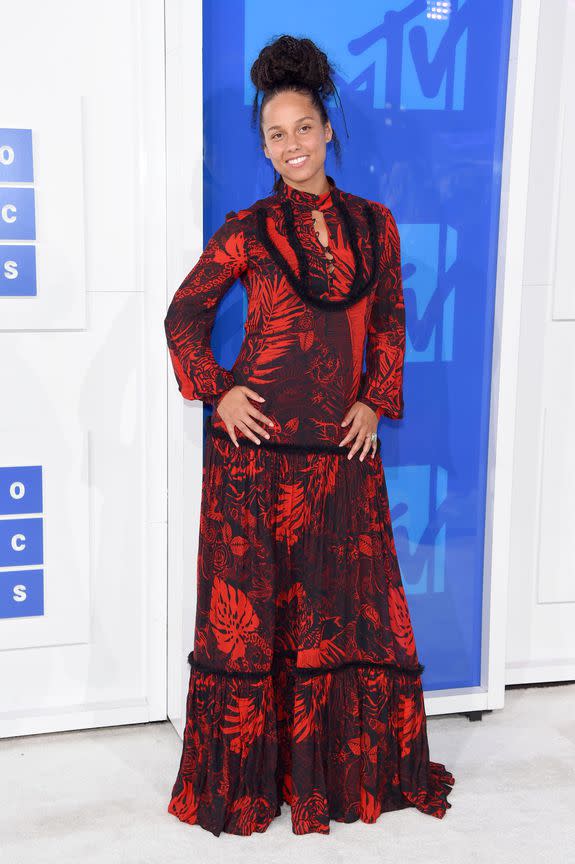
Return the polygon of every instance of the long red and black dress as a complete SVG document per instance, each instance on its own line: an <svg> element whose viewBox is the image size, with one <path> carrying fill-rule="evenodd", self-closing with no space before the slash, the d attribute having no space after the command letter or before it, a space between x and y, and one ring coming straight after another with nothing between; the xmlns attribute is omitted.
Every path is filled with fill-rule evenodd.
<svg viewBox="0 0 575 864"><path fill-rule="evenodd" d="M259 445L236 428L239 447L234 446L216 409L209 422L204 461L197 580L197 607L182 755L168 810L184 822L198 824L218 836L222 831L242 835L265 831L286 802L290 807L293 833L330 832L330 820L374 822L382 812L413 806L440 819L445 814L454 778L442 763L430 762L420 665L396 553L379 440L375 458L346 457L352 445L337 446L347 433L340 421L357 399L368 404L379 417L402 418L405 321L398 228L391 212L385 205L342 191L329 176L329 192L318 195L296 189L279 178L271 195L227 217L176 292L166 314L165 329L174 372L183 398L214 404L235 384L245 384L266 398L254 404L275 422ZM246 288L248 304L244 341L231 371L217 364L209 343L218 301L238 278ZM313 209L322 212L330 236L326 250L315 233Z"/></svg>

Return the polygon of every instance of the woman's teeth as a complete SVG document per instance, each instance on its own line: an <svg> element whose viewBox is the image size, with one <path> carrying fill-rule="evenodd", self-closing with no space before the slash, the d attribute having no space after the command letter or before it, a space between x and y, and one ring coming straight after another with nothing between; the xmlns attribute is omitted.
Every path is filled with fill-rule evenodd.
<svg viewBox="0 0 575 864"><path fill-rule="evenodd" d="M305 156L301 156L303 157L297 157L293 159L287 160L288 164L296 166L302 164L309 157Z"/></svg>

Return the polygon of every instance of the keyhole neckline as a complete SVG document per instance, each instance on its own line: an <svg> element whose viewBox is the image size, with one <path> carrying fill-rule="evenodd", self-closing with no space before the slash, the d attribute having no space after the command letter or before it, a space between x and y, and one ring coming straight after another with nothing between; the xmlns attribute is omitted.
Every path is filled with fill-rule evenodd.
<svg viewBox="0 0 575 864"><path fill-rule="evenodd" d="M333 184L333 202L343 221L354 259L353 277L350 284L348 296L338 300L316 297L308 290L309 270L304 249L295 227L293 203L290 197L280 197L280 206L283 213L288 238L299 264L299 274L294 271L287 260L272 240L267 225L267 209L264 205L256 208L257 231L260 241L302 300L312 306L325 309L344 309L355 304L371 290L377 280L379 268L378 263L381 252L379 248L375 213L370 203L363 201L362 210L368 226L369 244L371 248L371 267L364 268L358 240L358 228L344 198Z"/></svg>
<svg viewBox="0 0 575 864"><path fill-rule="evenodd" d="M313 216L313 210L312 212L312 219L314 224L313 229L317 238L318 242L322 249L325 258L328 263L328 273L332 273L334 269L334 257L331 251L329 236L329 229L324 217L324 222L328 239L326 244L323 243L320 236L320 232L317 227L318 222L317 218Z"/></svg>

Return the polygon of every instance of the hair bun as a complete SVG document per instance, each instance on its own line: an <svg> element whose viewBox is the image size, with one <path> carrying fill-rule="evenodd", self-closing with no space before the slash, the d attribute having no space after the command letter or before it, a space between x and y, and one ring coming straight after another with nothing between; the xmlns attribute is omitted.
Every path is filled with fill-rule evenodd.
<svg viewBox="0 0 575 864"><path fill-rule="evenodd" d="M335 91L332 79L333 69L326 54L317 47L314 42L306 38L299 39L289 35L282 35L263 48L251 68L250 77L255 87L264 93L274 90L276 87L290 84L301 85L316 91L323 99Z"/></svg>

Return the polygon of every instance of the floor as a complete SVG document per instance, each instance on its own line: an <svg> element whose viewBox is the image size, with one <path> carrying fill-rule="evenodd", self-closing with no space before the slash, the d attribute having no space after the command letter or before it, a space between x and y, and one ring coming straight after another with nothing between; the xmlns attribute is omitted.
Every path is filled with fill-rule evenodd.
<svg viewBox="0 0 575 864"><path fill-rule="evenodd" d="M477 723L461 715L428 718L431 759L445 763L457 780L449 799L452 805L442 821L411 808L382 814L376 824L332 822L329 835L293 835L287 804L266 832L245 837L223 834L217 838L198 826L185 825L165 811L179 762L181 741L169 722L13 738L0 741L0 856L3 864L165 864L264 864L283 864L304 853L308 862L347 863L355 857L359 864L424 862L428 864L485 864L575 863L575 683L556 686L507 689L505 710L485 714Z"/></svg>

